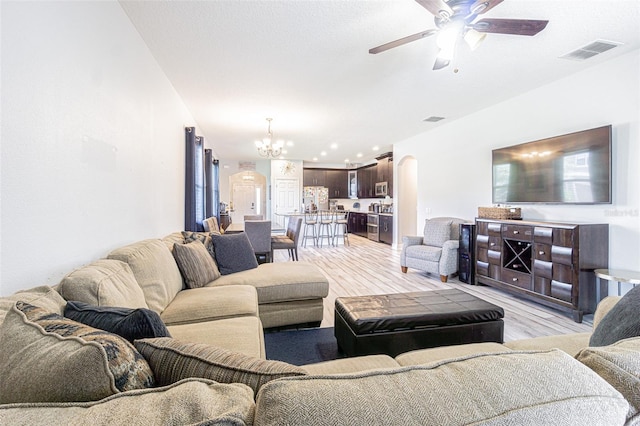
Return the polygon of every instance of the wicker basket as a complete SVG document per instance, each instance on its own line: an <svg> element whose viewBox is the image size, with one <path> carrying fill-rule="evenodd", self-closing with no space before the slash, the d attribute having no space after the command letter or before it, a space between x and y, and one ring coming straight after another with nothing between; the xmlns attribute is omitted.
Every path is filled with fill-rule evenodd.
<svg viewBox="0 0 640 426"><path fill-rule="evenodd" d="M517 220L521 219L521 208L507 207L478 207L478 218L497 219L506 219Z"/></svg>

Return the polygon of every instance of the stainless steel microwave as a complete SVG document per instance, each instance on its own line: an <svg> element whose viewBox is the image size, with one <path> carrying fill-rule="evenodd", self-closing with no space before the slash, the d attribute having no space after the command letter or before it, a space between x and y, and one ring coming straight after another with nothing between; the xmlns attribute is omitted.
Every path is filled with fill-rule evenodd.
<svg viewBox="0 0 640 426"><path fill-rule="evenodd" d="M375 196L378 197L384 197L388 195L388 183L386 182L379 182L375 184Z"/></svg>

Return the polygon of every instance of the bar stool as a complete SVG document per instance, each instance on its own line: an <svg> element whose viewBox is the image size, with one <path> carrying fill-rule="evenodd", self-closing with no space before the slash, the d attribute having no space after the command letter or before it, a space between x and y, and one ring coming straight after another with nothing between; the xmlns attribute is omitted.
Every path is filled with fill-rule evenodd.
<svg viewBox="0 0 640 426"><path fill-rule="evenodd" d="M326 237L328 244L333 245L333 236L331 227L333 222L333 217L334 215L332 211L322 210L320 212L319 229L318 238L319 242L319 246L322 247L322 242Z"/></svg>
<svg viewBox="0 0 640 426"><path fill-rule="evenodd" d="M318 216L317 211L308 211L310 212L305 212L304 221L305 224L303 236L303 247L306 247L306 241L309 236L313 239L314 246L317 246L317 238L316 227L318 222L317 219ZM309 235L309 229L311 229L311 235Z"/></svg>
<svg viewBox="0 0 640 426"><path fill-rule="evenodd" d="M333 222L334 227L333 232L333 245L337 246L338 244L337 240L341 235L343 239L343 245L349 245L348 232L348 227L349 211L336 211Z"/></svg>

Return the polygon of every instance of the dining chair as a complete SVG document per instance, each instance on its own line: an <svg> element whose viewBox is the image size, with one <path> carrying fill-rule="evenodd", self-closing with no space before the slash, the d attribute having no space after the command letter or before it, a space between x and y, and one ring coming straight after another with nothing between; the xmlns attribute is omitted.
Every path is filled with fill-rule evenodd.
<svg viewBox="0 0 640 426"><path fill-rule="evenodd" d="M309 211L305 212L304 219L305 224L303 238L303 246L306 247L306 242L309 237L311 237L315 246L317 246L317 234L316 229L318 222L318 215L317 211ZM311 235L309 235L309 230L311 231Z"/></svg>
<svg viewBox="0 0 640 426"><path fill-rule="evenodd" d="M218 221L217 217L213 216L204 220L202 224L205 231L207 232L220 234L223 232L220 227Z"/></svg>
<svg viewBox="0 0 640 426"><path fill-rule="evenodd" d="M298 261L298 253L297 249L303 218L298 216L292 216L289 218L286 235L277 235L271 237L271 260L273 263L274 257L273 250L286 249L289 251L289 258L294 261Z"/></svg>
<svg viewBox="0 0 640 426"><path fill-rule="evenodd" d="M341 235L343 240L343 245L349 245L348 233L348 229L349 211L336 211L334 216L333 223L333 245L336 246L338 245L338 239Z"/></svg>
<svg viewBox="0 0 640 426"><path fill-rule="evenodd" d="M244 227L244 231L250 242L259 264L263 257L267 263L271 261L271 220L250 220L245 222Z"/></svg>
<svg viewBox="0 0 640 426"><path fill-rule="evenodd" d="M333 238L332 227L334 212L329 210L320 211L319 227L318 238L319 246L322 247L323 240L326 239L329 244L333 245Z"/></svg>

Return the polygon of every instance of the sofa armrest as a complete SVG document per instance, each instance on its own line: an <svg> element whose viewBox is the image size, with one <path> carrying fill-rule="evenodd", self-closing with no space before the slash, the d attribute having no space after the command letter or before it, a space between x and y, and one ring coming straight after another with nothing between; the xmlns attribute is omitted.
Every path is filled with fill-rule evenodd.
<svg viewBox="0 0 640 426"><path fill-rule="evenodd" d="M602 319L618 302L623 296L608 296L601 300L598 305L594 314L593 325L593 329L595 330L599 323Z"/></svg>
<svg viewBox="0 0 640 426"><path fill-rule="evenodd" d="M402 239L403 244L403 248L406 247L414 245L421 245L423 242L423 237L421 236L404 236Z"/></svg>
<svg viewBox="0 0 640 426"><path fill-rule="evenodd" d="M439 264L439 274L442 275L447 276L454 273L458 271L458 256L459 240L448 240L443 244L442 248L442 252Z"/></svg>

